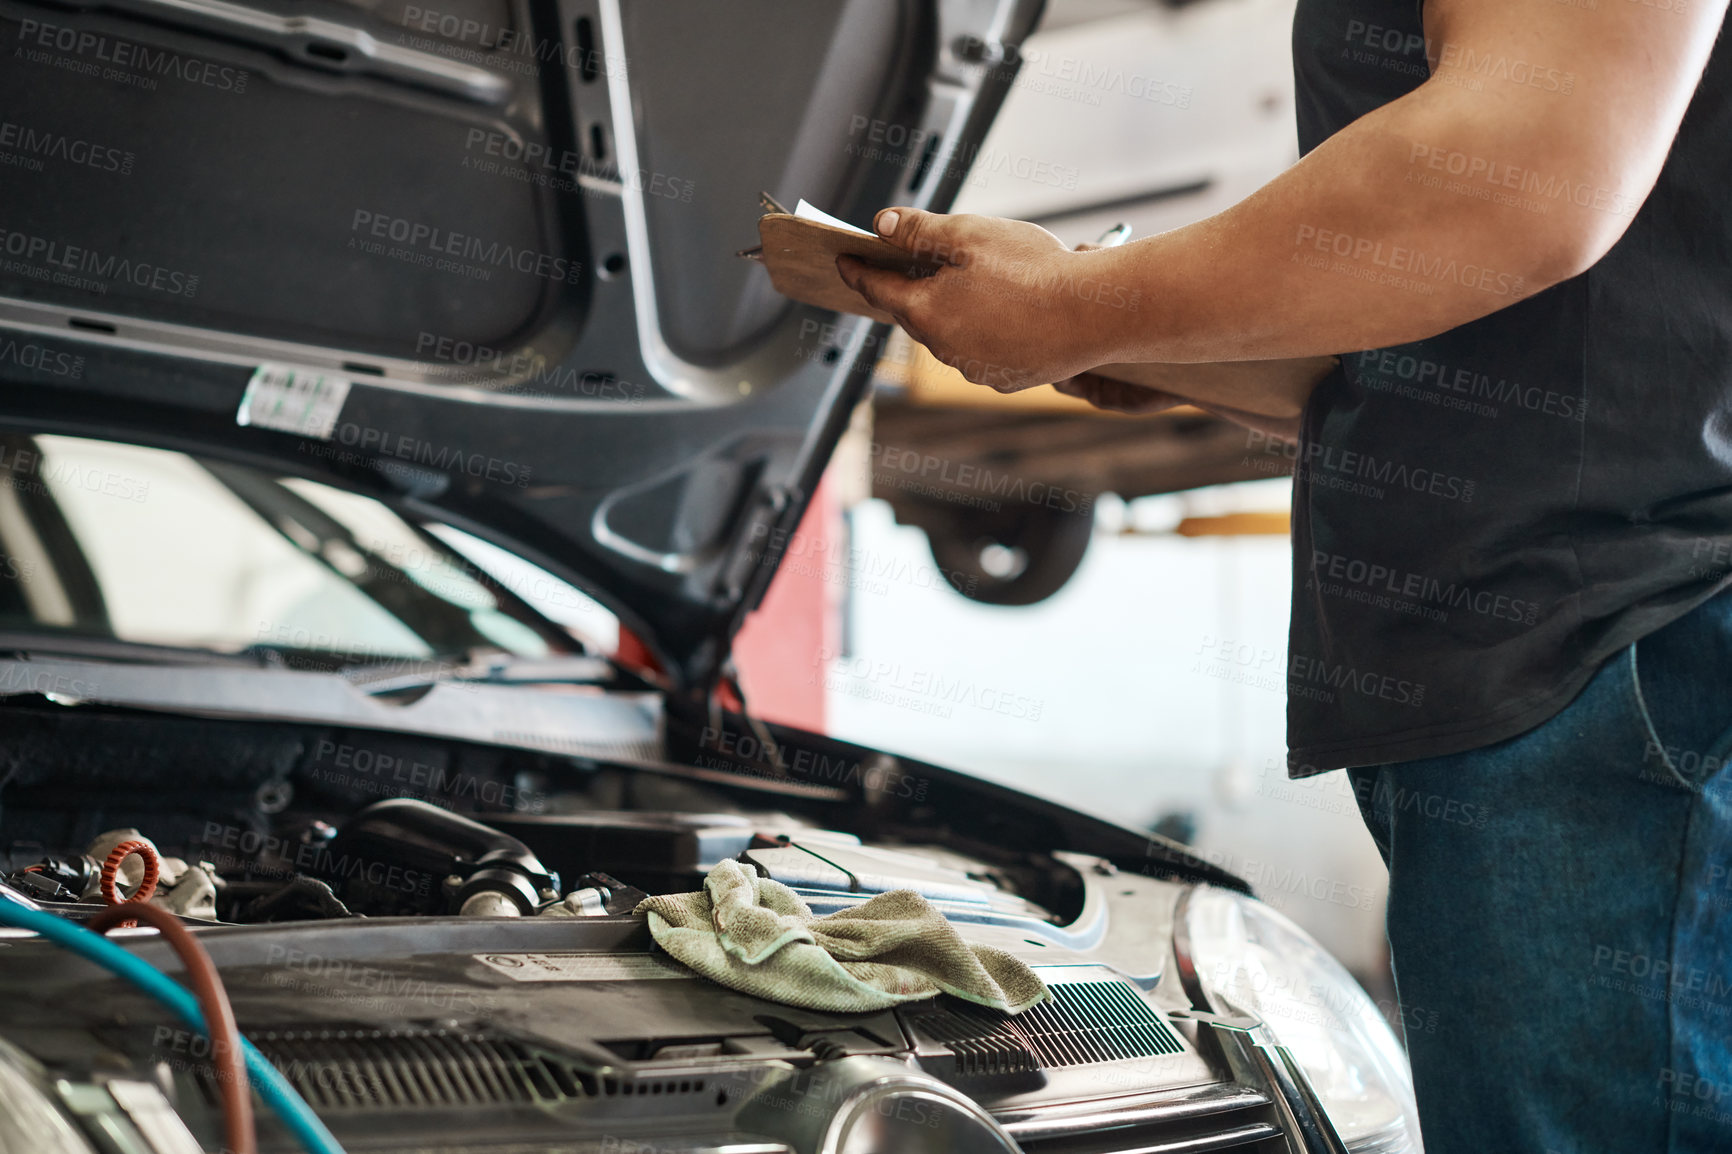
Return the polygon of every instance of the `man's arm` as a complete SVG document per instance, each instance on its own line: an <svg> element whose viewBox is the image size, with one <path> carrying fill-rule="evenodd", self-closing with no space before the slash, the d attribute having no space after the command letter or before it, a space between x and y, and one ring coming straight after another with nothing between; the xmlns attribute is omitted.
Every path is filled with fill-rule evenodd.
<svg viewBox="0 0 1732 1154"><path fill-rule="evenodd" d="M1202 222L1113 249L1071 253L1046 231L1022 222L891 209L878 214L878 231L900 246L943 262L938 274L916 281L843 258L842 276L870 300L898 317L910 334L971 380L1005 391L1069 377L1106 363L1276 360L1387 346L1425 338L1488 314L1588 269L1618 240L1658 176L1724 17L1727 0L1690 0L1680 9L1611 2L1592 8L1501 0L1426 0L1426 31L1434 75L1411 93L1360 118L1242 203Z"/></svg>

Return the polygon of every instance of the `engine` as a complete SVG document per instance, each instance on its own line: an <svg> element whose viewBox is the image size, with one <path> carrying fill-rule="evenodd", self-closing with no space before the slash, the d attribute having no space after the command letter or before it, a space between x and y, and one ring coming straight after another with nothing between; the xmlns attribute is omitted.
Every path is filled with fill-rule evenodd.
<svg viewBox="0 0 1732 1154"><path fill-rule="evenodd" d="M1021 918L1049 919L1046 911L1016 895L983 863L951 860L944 850L915 851L864 846L854 835L810 827L784 815L693 814L616 811L557 815L491 814L486 822L414 798L393 798L364 807L339 824L323 819L293 821L260 831L207 821L201 841L165 846L133 827L106 830L84 846L44 853L32 845L12 845L0 879L21 897L74 914L120 900L147 900L183 917L240 924L356 917L581 917L628 913L647 893L697 888L709 869L722 858L737 857L814 901L907 888L949 905Z"/></svg>

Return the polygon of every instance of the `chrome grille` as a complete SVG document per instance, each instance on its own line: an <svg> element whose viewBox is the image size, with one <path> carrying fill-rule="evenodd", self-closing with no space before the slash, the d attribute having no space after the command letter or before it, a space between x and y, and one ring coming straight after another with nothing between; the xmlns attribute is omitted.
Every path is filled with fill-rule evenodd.
<svg viewBox="0 0 1732 1154"><path fill-rule="evenodd" d="M1127 985L1113 980L1056 984L1050 987L1053 998L1010 1020L1012 1027L1022 1036L1044 1066L1055 1067L1106 1062L1179 1053L1183 1047L1169 1026Z"/></svg>
<svg viewBox="0 0 1732 1154"><path fill-rule="evenodd" d="M1289 1146L1271 1100L1260 1092L1230 1083L1089 1103L1072 1103L1026 1109L999 1119L1026 1154L1211 1154L1219 1150L1236 1154L1289 1154Z"/></svg>
<svg viewBox="0 0 1732 1154"><path fill-rule="evenodd" d="M912 1016L911 1020L927 1035L946 1046L955 1057L957 1075L966 1078L995 1077L1033 1073L1040 1068L1038 1059L1025 1042L1001 1022L983 1013L952 1009L938 1009Z"/></svg>
<svg viewBox="0 0 1732 1154"><path fill-rule="evenodd" d="M909 1015L910 1023L954 1053L959 1076L974 1077L1030 1072L1034 1070L1103 1063L1181 1053L1182 1045L1170 1027L1126 983L1109 981L1055 983L1050 988L1052 999L1012 1017L958 1002Z"/></svg>

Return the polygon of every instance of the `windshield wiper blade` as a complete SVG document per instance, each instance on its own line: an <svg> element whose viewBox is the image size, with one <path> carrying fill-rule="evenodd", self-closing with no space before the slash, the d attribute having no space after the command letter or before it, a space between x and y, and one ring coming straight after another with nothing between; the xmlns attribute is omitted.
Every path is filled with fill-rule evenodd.
<svg viewBox="0 0 1732 1154"><path fill-rule="evenodd" d="M364 693L377 696L409 691L447 682L459 682L506 686L609 684L617 679L617 670L611 661L598 656L573 655L536 658L491 653L454 659L437 657L390 659L346 666L338 672Z"/></svg>
<svg viewBox="0 0 1732 1154"><path fill-rule="evenodd" d="M129 641L117 638L57 632L45 629L28 631L0 629L0 654L11 654L26 658L35 655L133 663L198 665L221 664L249 668L267 666L271 663L263 655L251 652L233 653L187 646L170 646Z"/></svg>

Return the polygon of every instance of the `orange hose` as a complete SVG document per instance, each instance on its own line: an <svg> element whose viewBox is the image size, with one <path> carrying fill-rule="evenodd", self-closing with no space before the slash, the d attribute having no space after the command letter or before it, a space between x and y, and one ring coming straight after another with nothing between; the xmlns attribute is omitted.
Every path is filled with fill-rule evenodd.
<svg viewBox="0 0 1732 1154"><path fill-rule="evenodd" d="M87 928L102 934L115 927L134 925L132 918L140 919L157 929L179 957L189 984L203 1012L209 1033L224 1121L225 1149L231 1154L258 1154L251 1096L237 1022L217 969L204 947L176 916L135 896L132 900L112 905L86 922ZM115 848L104 867L104 892L111 889L110 873L130 851L126 846L142 844L134 841ZM154 888L156 869L154 855L147 848L146 886L140 888L141 895Z"/></svg>

